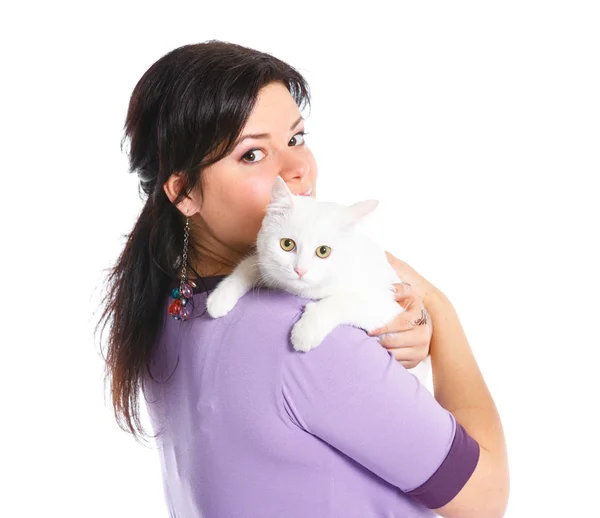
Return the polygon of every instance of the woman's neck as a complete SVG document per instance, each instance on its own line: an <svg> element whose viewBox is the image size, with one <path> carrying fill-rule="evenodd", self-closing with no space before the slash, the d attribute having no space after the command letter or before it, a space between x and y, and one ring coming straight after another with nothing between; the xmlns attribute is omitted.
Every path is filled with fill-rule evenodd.
<svg viewBox="0 0 600 518"><path fill-rule="evenodd" d="M227 265L215 262L209 262L205 261L191 265L188 260L188 264L186 270L186 276L188 279L192 279L200 277L203 278L224 275L229 275L235 267L235 265ZM178 274L178 279L181 279L181 271Z"/></svg>
<svg viewBox="0 0 600 518"><path fill-rule="evenodd" d="M255 252L255 245L254 245L244 252L233 251L229 257L219 257L204 248L194 257L188 258L188 267L186 270L186 276L189 278L194 278L191 276L208 277L231 274L238 264L248 253Z"/></svg>

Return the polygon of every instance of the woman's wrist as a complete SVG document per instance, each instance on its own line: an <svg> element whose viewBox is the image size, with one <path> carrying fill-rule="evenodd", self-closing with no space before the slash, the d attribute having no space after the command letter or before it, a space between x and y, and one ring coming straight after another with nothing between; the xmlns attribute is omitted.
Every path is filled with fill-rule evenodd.
<svg viewBox="0 0 600 518"><path fill-rule="evenodd" d="M436 306L443 302L445 303L449 301L445 295L436 287L432 284L427 281L426 285L421 287L421 292L424 294L421 298L426 310L431 314L432 312L436 310Z"/></svg>

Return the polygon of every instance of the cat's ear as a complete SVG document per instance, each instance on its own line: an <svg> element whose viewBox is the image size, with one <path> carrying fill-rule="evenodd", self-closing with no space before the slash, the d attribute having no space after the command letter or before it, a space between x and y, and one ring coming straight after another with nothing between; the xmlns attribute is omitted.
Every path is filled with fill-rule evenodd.
<svg viewBox="0 0 600 518"><path fill-rule="evenodd" d="M346 207L343 216L343 220L342 222L343 226L350 226L357 223L365 217L376 209L379 203L379 200L365 200Z"/></svg>
<svg viewBox="0 0 600 518"><path fill-rule="evenodd" d="M293 203L293 196L284 180L279 176L277 176L273 185L271 192L271 202L281 202L292 205Z"/></svg>
<svg viewBox="0 0 600 518"><path fill-rule="evenodd" d="M277 176L274 182L271 192L271 200L269 205L267 208L267 213L271 214L276 213L282 213L294 206L293 196L284 180L279 176Z"/></svg>

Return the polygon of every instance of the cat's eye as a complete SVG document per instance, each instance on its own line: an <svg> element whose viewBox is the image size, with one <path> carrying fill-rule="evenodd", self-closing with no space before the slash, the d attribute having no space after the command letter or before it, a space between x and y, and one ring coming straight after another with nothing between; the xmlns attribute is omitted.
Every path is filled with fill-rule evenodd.
<svg viewBox="0 0 600 518"><path fill-rule="evenodd" d="M292 239L286 238L282 238L280 241L281 248L285 251L292 251L295 247L295 243Z"/></svg>
<svg viewBox="0 0 600 518"><path fill-rule="evenodd" d="M323 246L319 246L316 250L316 255L321 258L327 258L331 253L331 249L329 246L321 245Z"/></svg>

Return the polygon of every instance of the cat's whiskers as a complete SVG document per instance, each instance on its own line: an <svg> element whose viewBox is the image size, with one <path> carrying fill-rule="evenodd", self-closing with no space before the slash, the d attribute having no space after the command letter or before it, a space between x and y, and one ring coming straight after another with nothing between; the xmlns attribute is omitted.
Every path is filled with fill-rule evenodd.
<svg viewBox="0 0 600 518"><path fill-rule="evenodd" d="M287 272L289 271L277 263L270 261L259 261L258 258L255 263L250 265L250 271L254 274L258 271L261 282L257 283L251 287L253 293L260 288L260 285L263 284L268 287L279 287L280 285L276 276L272 272L276 271Z"/></svg>
<svg viewBox="0 0 600 518"><path fill-rule="evenodd" d="M253 266L260 267L260 271L269 272L276 270L285 273L289 273L289 269L286 268L278 263L273 261L257 260L257 263Z"/></svg>
<svg viewBox="0 0 600 518"><path fill-rule="evenodd" d="M270 271L265 271L261 277L263 281L267 287L278 287L281 285L278 281L277 277L271 274Z"/></svg>

